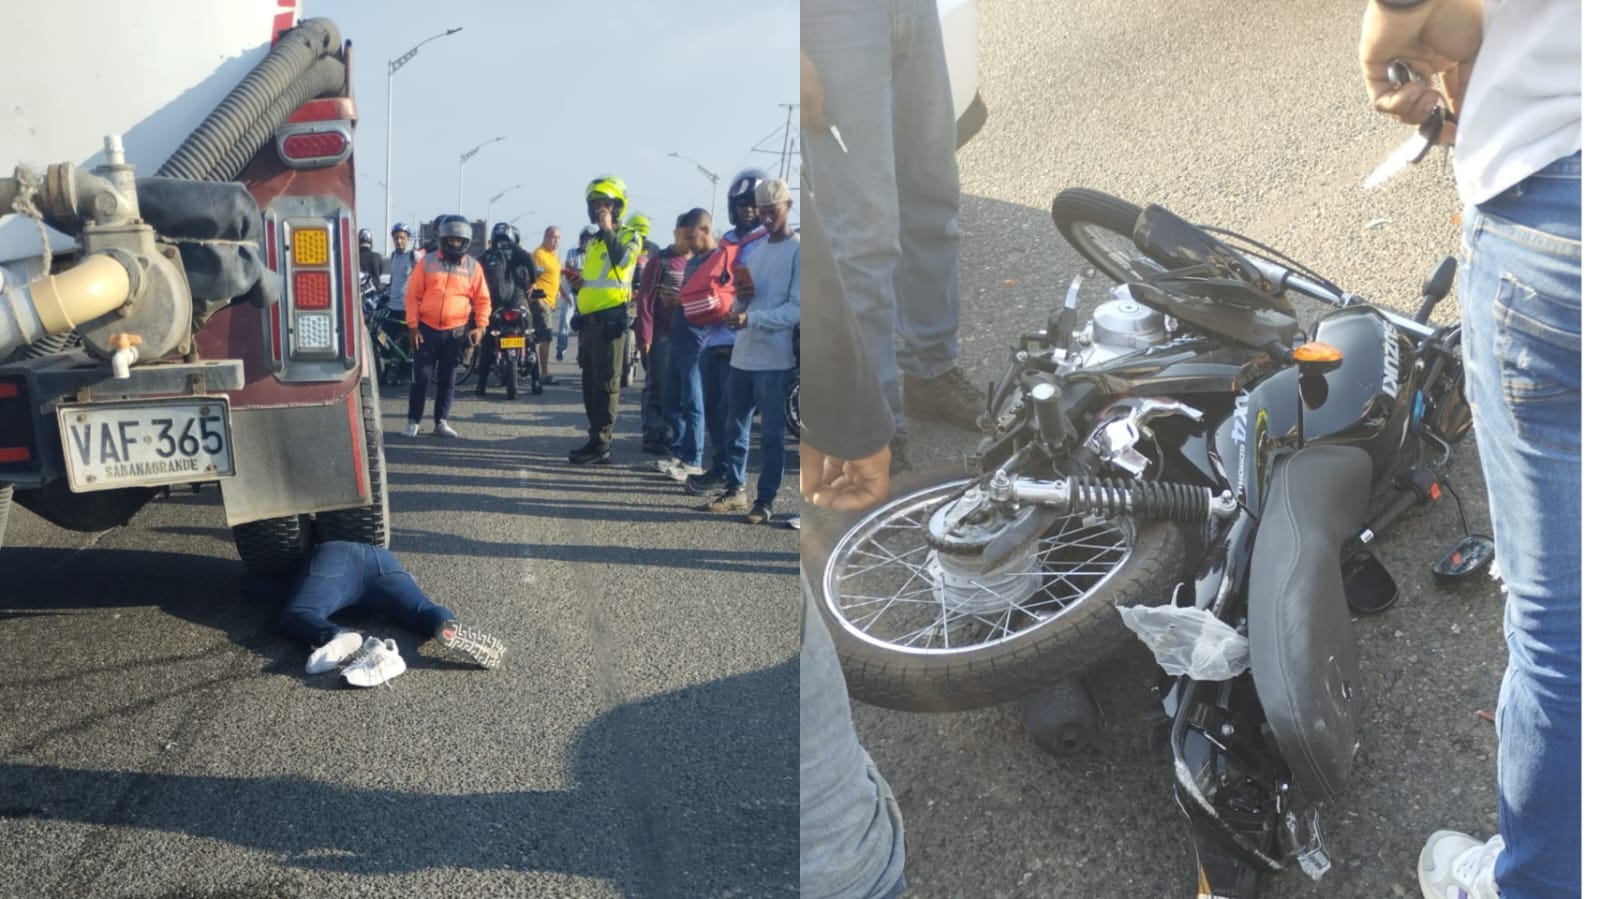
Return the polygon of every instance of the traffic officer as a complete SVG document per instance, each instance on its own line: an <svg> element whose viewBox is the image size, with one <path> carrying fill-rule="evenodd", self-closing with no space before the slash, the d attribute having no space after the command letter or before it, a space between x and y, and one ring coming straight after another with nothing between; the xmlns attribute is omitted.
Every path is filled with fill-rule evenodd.
<svg viewBox="0 0 1600 899"><path fill-rule="evenodd" d="M627 205L625 185L619 178L604 175L590 182L585 191L589 218L597 230L584 253L581 270L575 280L577 312L574 323L579 335L579 364L582 371L582 389L589 428L589 440L568 455L573 464L605 464L610 462L610 445L617 416L626 329L628 325L627 304L631 295L633 271L637 262L642 240L637 230L621 226Z"/></svg>

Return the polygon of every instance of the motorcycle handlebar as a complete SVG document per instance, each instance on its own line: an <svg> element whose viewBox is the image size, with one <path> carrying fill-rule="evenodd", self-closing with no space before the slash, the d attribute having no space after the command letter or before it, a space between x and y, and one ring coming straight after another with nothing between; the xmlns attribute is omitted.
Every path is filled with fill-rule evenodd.
<svg viewBox="0 0 1600 899"><path fill-rule="evenodd" d="M1287 289L1304 294L1324 303L1342 308L1360 302L1360 298L1354 295L1331 291L1323 284L1306 278L1280 264L1246 253L1242 253L1275 288L1281 290ZM1373 308L1398 329L1418 340L1426 340L1436 334L1436 329L1373 304Z"/></svg>

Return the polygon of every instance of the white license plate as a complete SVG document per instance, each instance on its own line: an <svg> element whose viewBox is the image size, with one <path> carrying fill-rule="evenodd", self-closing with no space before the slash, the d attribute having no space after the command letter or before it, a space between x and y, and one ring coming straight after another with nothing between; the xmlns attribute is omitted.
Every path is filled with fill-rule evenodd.
<svg viewBox="0 0 1600 899"><path fill-rule="evenodd" d="M228 402L224 396L128 403L63 406L57 411L70 489L76 492L208 481L234 474Z"/></svg>

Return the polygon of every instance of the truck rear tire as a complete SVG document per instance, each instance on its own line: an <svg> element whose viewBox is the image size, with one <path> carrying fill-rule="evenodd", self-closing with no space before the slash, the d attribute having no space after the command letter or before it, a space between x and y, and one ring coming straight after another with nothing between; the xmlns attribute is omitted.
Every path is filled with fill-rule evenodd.
<svg viewBox="0 0 1600 899"><path fill-rule="evenodd" d="M280 574L297 570L304 562L312 543L312 526L309 516L301 515L268 519L236 525L232 529L238 553L247 571L253 574Z"/></svg>
<svg viewBox="0 0 1600 899"><path fill-rule="evenodd" d="M364 543L385 547L389 546L389 502L386 474L386 460L383 446L382 423L375 382L369 365L368 375L361 380L358 388L365 430L371 502L363 507L323 512L317 515L317 542L337 540Z"/></svg>

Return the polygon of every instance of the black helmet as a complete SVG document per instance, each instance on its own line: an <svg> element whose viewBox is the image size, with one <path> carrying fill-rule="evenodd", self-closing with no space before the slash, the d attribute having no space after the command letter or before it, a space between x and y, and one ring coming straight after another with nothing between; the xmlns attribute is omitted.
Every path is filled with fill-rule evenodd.
<svg viewBox="0 0 1600 899"><path fill-rule="evenodd" d="M447 215L440 217L437 232L440 250L444 257L452 261L458 261L463 257L472 238L472 227L463 215ZM459 243L455 246L450 245L456 242L459 238Z"/></svg>
<svg viewBox="0 0 1600 899"><path fill-rule="evenodd" d="M769 177L765 171L757 168L746 168L735 174L731 180L727 194L730 222L736 226L739 224L734 208L737 202L747 199L753 205L755 201L755 189Z"/></svg>
<svg viewBox="0 0 1600 899"><path fill-rule="evenodd" d="M502 236L512 240L512 228L507 222L500 222L495 224L491 230L490 240L491 244L497 242Z"/></svg>
<svg viewBox="0 0 1600 899"><path fill-rule="evenodd" d="M358 231L358 243L361 248L372 248L374 240L373 235L370 229L363 228Z"/></svg>

